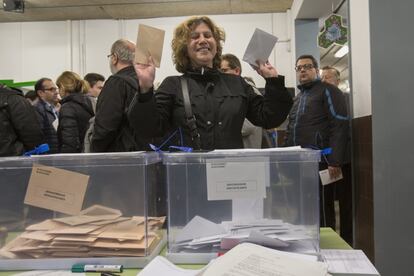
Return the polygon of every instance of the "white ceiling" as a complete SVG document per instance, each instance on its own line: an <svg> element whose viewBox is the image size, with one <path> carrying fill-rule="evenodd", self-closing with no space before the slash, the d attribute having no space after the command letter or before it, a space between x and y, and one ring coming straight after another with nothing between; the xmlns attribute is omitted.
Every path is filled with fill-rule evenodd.
<svg viewBox="0 0 414 276"><path fill-rule="evenodd" d="M44 21L69 20L100 19L134 19L160 17L182 16L198 14L229 14L252 13L284 12L291 7L293 0L90 0L86 1L82 0L25 0L25 13L5 12L1 6L0 13L0 22Z"/></svg>
<svg viewBox="0 0 414 276"><path fill-rule="evenodd" d="M132 19L162 17L183 16L197 14L228 14L251 13L285 12L292 8L293 0L87 0L25 0L25 13L6 12L0 6L0 22L48 21L73 20L96 19ZM344 0L294 0L301 4L297 12L297 18L326 18ZM346 55L340 59L335 58L334 53L340 48L337 46L333 46L327 49L321 49L321 66L329 65L337 68L341 73L342 79L348 79L348 56ZM338 13L347 19L347 4L344 3Z"/></svg>

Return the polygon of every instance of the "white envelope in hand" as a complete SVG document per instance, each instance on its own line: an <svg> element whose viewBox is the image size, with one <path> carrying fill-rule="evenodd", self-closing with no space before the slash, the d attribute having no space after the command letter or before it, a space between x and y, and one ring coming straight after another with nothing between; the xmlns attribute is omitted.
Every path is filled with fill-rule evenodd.
<svg viewBox="0 0 414 276"><path fill-rule="evenodd" d="M243 57L243 61L245 61L254 67L258 66L257 60L258 61L266 62L268 59L278 39L277 37L257 28L256 29L250 41Z"/></svg>

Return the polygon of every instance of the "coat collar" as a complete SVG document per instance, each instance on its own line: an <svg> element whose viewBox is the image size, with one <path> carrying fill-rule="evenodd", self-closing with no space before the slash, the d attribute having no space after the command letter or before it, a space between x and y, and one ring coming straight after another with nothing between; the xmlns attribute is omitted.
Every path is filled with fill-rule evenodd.
<svg viewBox="0 0 414 276"><path fill-rule="evenodd" d="M321 81L319 78L318 78L313 81L303 84L301 84L297 85L297 87L300 91L309 90L314 86L322 82Z"/></svg>

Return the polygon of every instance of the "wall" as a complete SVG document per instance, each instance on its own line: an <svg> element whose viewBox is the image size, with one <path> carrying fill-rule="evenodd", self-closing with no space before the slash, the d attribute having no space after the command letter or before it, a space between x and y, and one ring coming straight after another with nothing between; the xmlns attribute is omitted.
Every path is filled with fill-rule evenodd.
<svg viewBox="0 0 414 276"><path fill-rule="evenodd" d="M352 128L353 179L354 189L354 247L363 250L370 260L375 263L374 224L373 172L372 141L371 88L371 62L370 55L371 47L369 39L370 30L369 23L369 0L350 0L348 4L350 32L350 40L349 44L350 48L351 90L353 117L351 124Z"/></svg>
<svg viewBox="0 0 414 276"><path fill-rule="evenodd" d="M371 115L371 82L370 39L370 32L368 0L349 0L350 42L351 64L352 93L353 103L353 118L357 118Z"/></svg>
<svg viewBox="0 0 414 276"><path fill-rule="evenodd" d="M401 0L393 3L387 0L369 0L371 57L372 107L373 155L374 189L374 226L376 264L382 276L392 276L396 275L405 276L414 275L414 268L412 259L414 255L414 238L413 234L414 220L413 211L414 179L413 175L414 151L412 147L414 138L414 111L413 104L414 100L413 85L413 51L414 39L412 27L412 12L414 8L414 2L410 0Z"/></svg>
<svg viewBox="0 0 414 276"><path fill-rule="evenodd" d="M156 81L161 81L168 75L177 74L172 63L171 54L171 43L173 28L188 17L169 17L134 20L94 20L14 23L0 23L0 37L7 37L7 43L0 43L0 59L2 63L0 70L0 79L13 79L17 81L24 81L35 80L45 76L55 79L63 70L72 70L83 75L89 72L98 72L108 77L110 74L107 57L112 43L117 39L123 37L136 42L138 24L145 24L166 30L161 68L157 69L156 76ZM287 85L294 86L295 80L291 65L291 56L287 17L286 13L270 13L266 14L216 15L210 17L226 31L226 42L223 49L224 53L231 52L241 58L256 27L275 35L283 42L277 44L269 59L271 63L275 64L280 74L286 75ZM260 87L264 86L264 80L243 61L243 75L254 77L256 84Z"/></svg>

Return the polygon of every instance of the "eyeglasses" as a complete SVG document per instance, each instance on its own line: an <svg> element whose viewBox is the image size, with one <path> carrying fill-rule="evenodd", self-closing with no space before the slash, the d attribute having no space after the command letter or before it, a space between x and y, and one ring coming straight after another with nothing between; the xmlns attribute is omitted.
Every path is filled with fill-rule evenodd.
<svg viewBox="0 0 414 276"><path fill-rule="evenodd" d="M108 58L114 55L114 53L110 53L112 54L107 55L107 59Z"/></svg>
<svg viewBox="0 0 414 276"><path fill-rule="evenodd" d="M311 70L309 69L315 68L313 64L306 64L302 65L299 65L295 67L296 72L299 72L303 70L301 69L307 70Z"/></svg>
<svg viewBox="0 0 414 276"><path fill-rule="evenodd" d="M41 90L46 91L57 92L58 90L58 88L54 87L50 87L52 88L45 88Z"/></svg>

